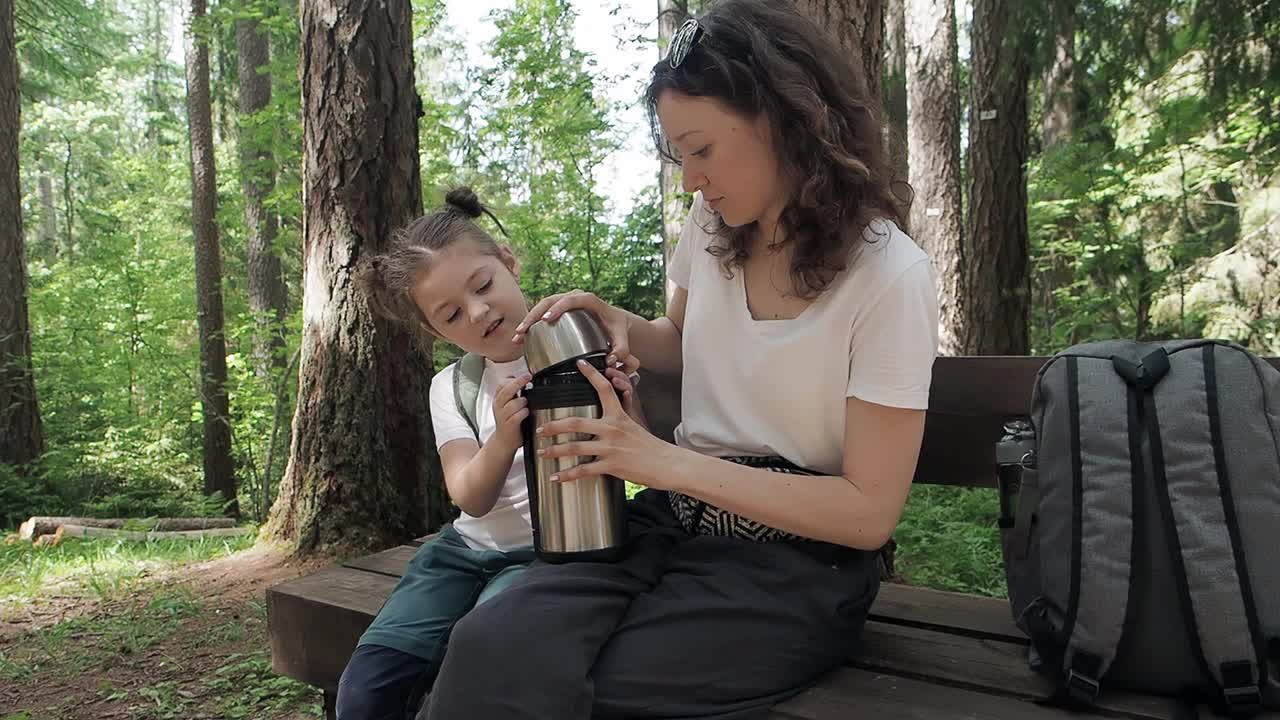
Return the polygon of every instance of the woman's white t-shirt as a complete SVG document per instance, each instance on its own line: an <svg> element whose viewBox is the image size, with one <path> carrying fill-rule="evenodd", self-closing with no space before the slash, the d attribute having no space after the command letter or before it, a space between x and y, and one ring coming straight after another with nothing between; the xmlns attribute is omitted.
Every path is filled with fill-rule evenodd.
<svg viewBox="0 0 1280 720"><path fill-rule="evenodd" d="M675 431L676 444L712 456L779 456L808 469L830 474L841 474L847 397L898 408L927 409L933 361L937 351L939 310L932 267L925 253L892 222L876 221L868 228L852 262L809 307L793 320L755 320L749 311L741 268L726 278L718 258L706 252L716 218L697 194L668 269L670 279L688 292L682 338L682 421Z"/></svg>
<svg viewBox="0 0 1280 720"><path fill-rule="evenodd" d="M532 545L532 530L523 449L519 449L515 454L497 501L488 514L478 518L463 512L453 522L453 527L472 549L509 550ZM461 439L475 440L475 435L464 417L458 410L453 387L453 374L458 370L456 362L441 370L432 380L430 391L430 410L437 449L450 442ZM493 412L493 402L498 386L510 378L525 373L528 368L523 358L504 363L496 363L486 359L477 400L476 418L481 441L487 441L497 430Z"/></svg>

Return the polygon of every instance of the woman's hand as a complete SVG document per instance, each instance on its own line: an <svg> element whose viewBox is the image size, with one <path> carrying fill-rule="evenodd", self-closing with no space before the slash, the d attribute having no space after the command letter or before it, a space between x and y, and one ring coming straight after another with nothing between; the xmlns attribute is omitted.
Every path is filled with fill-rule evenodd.
<svg viewBox="0 0 1280 720"><path fill-rule="evenodd" d="M608 379L587 362L579 361L578 368L597 390L604 414L599 419L572 417L548 422L535 431L541 438L576 433L594 436L590 439L555 444L538 451L539 457L594 457L588 461L553 476L552 481L566 482L593 475L607 474L656 489L669 489L665 483L670 479L676 448L654 436L627 413Z"/></svg>
<svg viewBox="0 0 1280 720"><path fill-rule="evenodd" d="M527 398L517 396L520 391L531 379L530 374L525 373L509 379L497 388L493 403L493 411L496 429L489 442L497 442L501 448L514 451L522 445L521 423L529 414Z"/></svg>
<svg viewBox="0 0 1280 720"><path fill-rule="evenodd" d="M522 343L529 327L540 321L553 323L565 312L572 309L581 309L591 312L603 325L611 340L611 354L606 360L609 367L621 367L630 375L640 364L630 352L630 319L626 312L610 305L591 293L574 290L567 293L548 296L535 305L517 327L513 342Z"/></svg>

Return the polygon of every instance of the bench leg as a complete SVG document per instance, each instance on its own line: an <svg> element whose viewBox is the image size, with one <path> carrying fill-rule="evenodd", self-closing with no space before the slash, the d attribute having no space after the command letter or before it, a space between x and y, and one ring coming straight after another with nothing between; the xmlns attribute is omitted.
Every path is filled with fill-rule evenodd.
<svg viewBox="0 0 1280 720"><path fill-rule="evenodd" d="M323 698L324 712L326 720L336 720L336 690L325 689L323 692Z"/></svg>

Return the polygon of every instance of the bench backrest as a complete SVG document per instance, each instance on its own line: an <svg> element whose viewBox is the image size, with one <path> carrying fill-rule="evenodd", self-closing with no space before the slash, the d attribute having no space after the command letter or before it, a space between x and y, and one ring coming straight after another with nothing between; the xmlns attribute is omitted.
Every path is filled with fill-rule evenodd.
<svg viewBox="0 0 1280 720"><path fill-rule="evenodd" d="M995 446L1007 421L1028 416L1036 373L1049 358L1040 356L942 356L935 360L924 439L914 481L918 483L974 487L996 487ZM640 392L651 427L657 435L670 441L680 413L679 379L642 373ZM1274 366L1280 369L1280 358L1266 358Z"/></svg>

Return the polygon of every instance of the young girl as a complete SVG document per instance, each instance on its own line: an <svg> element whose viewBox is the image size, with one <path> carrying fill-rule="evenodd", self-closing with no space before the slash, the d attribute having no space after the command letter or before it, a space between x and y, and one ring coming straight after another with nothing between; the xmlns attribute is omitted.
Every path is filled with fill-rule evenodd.
<svg viewBox="0 0 1280 720"><path fill-rule="evenodd" d="M623 414L601 374L582 368L601 393L603 418L548 421L539 434L583 433L592 439L550 447L546 455L595 455L595 460L559 474L562 482L602 471L648 487L629 504L632 552L621 562L531 566L512 587L458 624L428 707L432 720L578 720L614 718L757 718L844 661L855 648L879 584L874 552L890 538L904 506L918 456L937 344L938 306L930 260L897 225L903 211L894 194L875 103L843 49L788 1L721 0L673 36L667 57L654 66L646 98L659 147L682 163L684 188L696 196L667 274L677 287L663 317L648 321L581 292L546 298L520 323L517 332L576 307L594 312L609 329L617 359L636 355L649 369L682 375L681 421L672 446L650 434Z"/></svg>
<svg viewBox="0 0 1280 720"><path fill-rule="evenodd" d="M456 620L506 587L532 558L530 512L523 460L521 422L529 412L519 391L530 380L521 345L512 342L516 326L529 310L518 284L519 264L510 249L497 243L473 221L488 211L468 188L449 191L444 208L414 221L394 238L387 253L374 259L361 281L374 309L391 319L409 323L484 360L472 425L455 393L454 374L462 371L455 362L433 377L430 393L431 420L449 495L462 514L418 551L370 627L364 633L340 680L336 712L341 720L412 718L434 679ZM626 373L612 368L608 374L631 408L632 385Z"/></svg>

